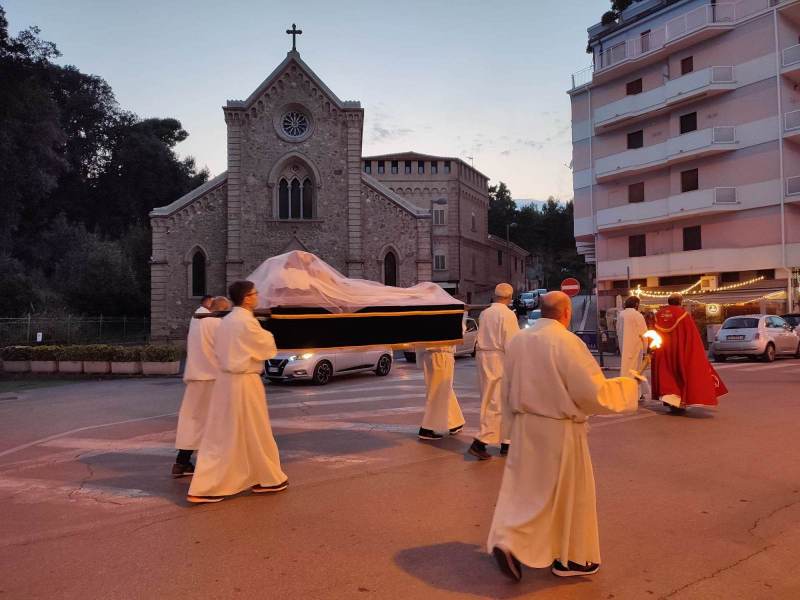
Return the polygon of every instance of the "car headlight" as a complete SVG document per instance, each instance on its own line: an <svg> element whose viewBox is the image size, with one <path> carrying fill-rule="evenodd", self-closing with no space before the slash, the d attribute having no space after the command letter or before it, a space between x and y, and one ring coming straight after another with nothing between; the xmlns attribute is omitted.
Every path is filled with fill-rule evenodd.
<svg viewBox="0 0 800 600"><path fill-rule="evenodd" d="M291 355L293 356L289 356L287 360L289 362L293 362L298 359L296 355Z"/></svg>
<svg viewBox="0 0 800 600"><path fill-rule="evenodd" d="M305 353L301 355L300 356L301 359L305 360L309 359L315 355L312 353Z"/></svg>

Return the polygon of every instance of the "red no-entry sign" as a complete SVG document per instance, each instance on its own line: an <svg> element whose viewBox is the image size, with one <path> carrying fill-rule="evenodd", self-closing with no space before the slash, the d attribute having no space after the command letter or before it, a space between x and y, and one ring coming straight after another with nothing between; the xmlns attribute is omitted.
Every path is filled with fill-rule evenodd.
<svg viewBox="0 0 800 600"><path fill-rule="evenodd" d="M574 278L567 278L562 281L560 287L561 291L571 297L575 296L579 293L580 289L580 285L579 281Z"/></svg>

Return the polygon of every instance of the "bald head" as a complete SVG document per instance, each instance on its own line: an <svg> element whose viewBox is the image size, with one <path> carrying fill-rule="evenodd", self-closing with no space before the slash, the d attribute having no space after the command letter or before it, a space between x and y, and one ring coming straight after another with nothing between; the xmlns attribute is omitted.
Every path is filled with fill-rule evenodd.
<svg viewBox="0 0 800 600"><path fill-rule="evenodd" d="M540 306L542 317L552 319L561 322L565 327L568 326L571 320L572 312L571 300L565 293L558 291L554 291L543 295L540 299Z"/></svg>
<svg viewBox="0 0 800 600"><path fill-rule="evenodd" d="M513 289L511 285L507 283L500 283L495 287L494 296L498 301L509 300L513 297Z"/></svg>
<svg viewBox="0 0 800 600"><path fill-rule="evenodd" d="M217 296L212 299L210 307L210 311L225 311L230 310L231 306L231 302L227 297L223 296Z"/></svg>

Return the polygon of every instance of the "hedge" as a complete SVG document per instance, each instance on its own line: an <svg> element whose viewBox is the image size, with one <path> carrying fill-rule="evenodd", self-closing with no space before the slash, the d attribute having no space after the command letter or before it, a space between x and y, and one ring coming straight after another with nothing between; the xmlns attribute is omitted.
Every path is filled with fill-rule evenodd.
<svg viewBox="0 0 800 600"><path fill-rule="evenodd" d="M30 360L43 361L57 360L64 361L100 361L133 362L143 361L150 362L172 362L181 360L184 354L183 348L179 346L160 345L138 346L116 346L96 344L97 345L41 346L11 346L0 348L0 357L5 361L26 361Z"/></svg>

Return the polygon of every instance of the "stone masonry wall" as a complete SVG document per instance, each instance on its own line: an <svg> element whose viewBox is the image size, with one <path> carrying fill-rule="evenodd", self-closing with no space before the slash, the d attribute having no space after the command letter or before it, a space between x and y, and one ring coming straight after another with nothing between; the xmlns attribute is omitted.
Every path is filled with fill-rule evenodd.
<svg viewBox="0 0 800 600"><path fill-rule="evenodd" d="M191 296L190 277L192 257L196 249L200 249L206 254L206 274L207 294L226 295L226 210L227 184L222 184L169 216L152 217L151 221L153 232L153 254L151 268L151 336L154 341L185 338L192 313L199 304L199 298Z"/></svg>

